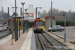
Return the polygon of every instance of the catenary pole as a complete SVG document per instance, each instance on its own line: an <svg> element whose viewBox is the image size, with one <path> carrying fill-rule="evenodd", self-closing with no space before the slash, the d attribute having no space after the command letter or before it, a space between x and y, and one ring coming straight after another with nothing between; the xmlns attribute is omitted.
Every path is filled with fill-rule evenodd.
<svg viewBox="0 0 75 50"><path fill-rule="evenodd" d="M64 13L65 20L64 24L65 28L64 33L64 42L66 42L66 13Z"/></svg>
<svg viewBox="0 0 75 50"><path fill-rule="evenodd" d="M51 2L51 29L52 27L52 0Z"/></svg>

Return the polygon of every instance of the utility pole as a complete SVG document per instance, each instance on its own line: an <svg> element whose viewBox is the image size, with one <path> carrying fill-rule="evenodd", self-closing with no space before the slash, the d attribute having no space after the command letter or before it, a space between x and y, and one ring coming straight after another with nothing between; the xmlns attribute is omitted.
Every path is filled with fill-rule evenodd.
<svg viewBox="0 0 75 50"><path fill-rule="evenodd" d="M66 13L64 13L65 20L64 25L65 25L64 36L64 42L66 42Z"/></svg>
<svg viewBox="0 0 75 50"><path fill-rule="evenodd" d="M66 42L66 13L65 11L63 15L65 20L64 25L64 30L65 28L64 33L64 42Z"/></svg>
<svg viewBox="0 0 75 50"><path fill-rule="evenodd" d="M41 8L43 7L36 7L36 19L37 17L37 8L43 9Z"/></svg>
<svg viewBox="0 0 75 50"><path fill-rule="evenodd" d="M8 14L7 25L8 23L8 19L10 18L9 15L9 6L8 8ZM8 31L8 26L7 29Z"/></svg>
<svg viewBox="0 0 75 50"><path fill-rule="evenodd" d="M20 8L20 14L22 17L22 8Z"/></svg>
<svg viewBox="0 0 75 50"><path fill-rule="evenodd" d="M52 0L51 2L51 29L52 27Z"/></svg>
<svg viewBox="0 0 75 50"><path fill-rule="evenodd" d="M18 23L18 20L16 18L16 0L15 1L15 41L19 40L18 39L18 25L17 27Z"/></svg>
<svg viewBox="0 0 75 50"><path fill-rule="evenodd" d="M23 20L23 24L22 22L23 26L23 34L24 32L24 6L25 2L21 2L22 6L22 10Z"/></svg>
<svg viewBox="0 0 75 50"><path fill-rule="evenodd" d="M16 0L15 1L15 36L16 34ZM16 41L16 40L15 39L15 41Z"/></svg>
<svg viewBox="0 0 75 50"><path fill-rule="evenodd" d="M8 9L8 20L10 18L9 15L9 6Z"/></svg>
<svg viewBox="0 0 75 50"><path fill-rule="evenodd" d="M36 8L36 19L37 17L37 6Z"/></svg>

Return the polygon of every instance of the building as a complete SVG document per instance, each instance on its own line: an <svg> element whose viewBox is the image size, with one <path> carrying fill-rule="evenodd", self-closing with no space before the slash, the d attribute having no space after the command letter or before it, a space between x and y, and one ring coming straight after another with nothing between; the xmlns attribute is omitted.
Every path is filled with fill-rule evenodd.
<svg viewBox="0 0 75 50"><path fill-rule="evenodd" d="M23 20L27 20L32 21L35 19L35 7L34 9L33 5L29 5L29 6L26 10L24 14L25 19Z"/></svg>
<svg viewBox="0 0 75 50"><path fill-rule="evenodd" d="M51 28L51 17L47 16L45 18L45 27L47 30L50 26ZM52 26L57 24L56 23L56 22L54 17L53 15L52 22Z"/></svg>

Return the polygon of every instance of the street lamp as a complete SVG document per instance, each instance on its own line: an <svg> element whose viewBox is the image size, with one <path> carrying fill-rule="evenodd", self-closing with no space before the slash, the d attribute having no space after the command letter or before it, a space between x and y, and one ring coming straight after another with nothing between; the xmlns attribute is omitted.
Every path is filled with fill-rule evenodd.
<svg viewBox="0 0 75 50"><path fill-rule="evenodd" d="M22 10L23 20L23 24L24 22L24 6L25 2L21 2L22 6ZM24 32L24 26L23 28L23 34Z"/></svg>
<svg viewBox="0 0 75 50"><path fill-rule="evenodd" d="M27 12L27 9L25 9L25 14L29 14Z"/></svg>
<svg viewBox="0 0 75 50"><path fill-rule="evenodd" d="M36 19L37 17L37 8L43 9L41 8L43 7L36 7Z"/></svg>
<svg viewBox="0 0 75 50"><path fill-rule="evenodd" d="M27 11L27 9L24 10Z"/></svg>
<svg viewBox="0 0 75 50"><path fill-rule="evenodd" d="M24 4L25 4L25 2L21 2L22 5L22 14L24 18ZM25 19L23 18L23 19Z"/></svg>

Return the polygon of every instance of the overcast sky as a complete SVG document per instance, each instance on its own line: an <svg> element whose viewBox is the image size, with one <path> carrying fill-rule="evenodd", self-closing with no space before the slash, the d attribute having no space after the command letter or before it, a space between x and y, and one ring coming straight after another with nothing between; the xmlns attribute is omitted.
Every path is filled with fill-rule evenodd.
<svg viewBox="0 0 75 50"><path fill-rule="evenodd" d="M41 11L43 10L47 10L48 11L51 7L51 0L16 0L17 2L18 11L17 9L18 14L20 11L20 7L22 7L21 2L25 2L24 8L26 9L31 3L35 9L35 7L43 7ZM71 9L71 11L75 11L75 0L52 0L53 2L53 8L55 8L61 10L67 11ZM15 0L4 0L0 0L0 9L1 11L1 6L3 6L4 10L4 12L7 12L7 7L11 8L10 9L10 14L14 13L13 12L11 7L14 7L15 5Z"/></svg>

